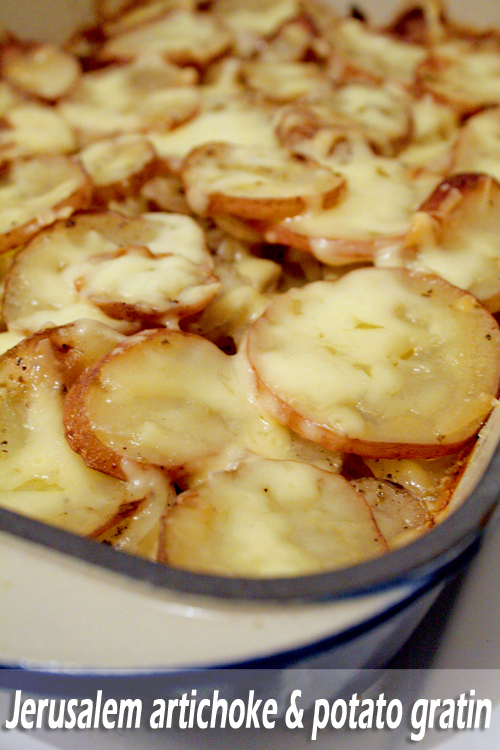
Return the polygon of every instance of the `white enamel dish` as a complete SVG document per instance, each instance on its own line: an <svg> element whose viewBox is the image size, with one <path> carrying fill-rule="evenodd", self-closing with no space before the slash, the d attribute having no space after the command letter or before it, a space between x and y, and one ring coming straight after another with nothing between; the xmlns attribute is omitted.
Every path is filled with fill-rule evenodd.
<svg viewBox="0 0 500 750"><path fill-rule="evenodd" d="M456 508L440 526L406 547L381 558L340 571L298 578L267 580L232 579L188 573L159 566L0 509L0 665L21 670L0 672L0 683L13 685L30 673L59 691L65 680L83 680L97 674L113 679L153 680L178 671L211 667L327 667L345 671L338 684L349 679L352 669L383 666L408 637L448 579L461 569L478 550L482 531L500 495L500 451L495 451L500 423L497 414L452 503ZM450 4L464 20L489 23L500 22L500 9L496 3L484 3L484 19L464 1ZM59 1L67 10L79 24L86 15L87 4ZM47 27L50 3L40 4L38 20ZM6 4L5 12L22 14L24 3ZM383 13L392 16L401 3L384 3Z"/></svg>

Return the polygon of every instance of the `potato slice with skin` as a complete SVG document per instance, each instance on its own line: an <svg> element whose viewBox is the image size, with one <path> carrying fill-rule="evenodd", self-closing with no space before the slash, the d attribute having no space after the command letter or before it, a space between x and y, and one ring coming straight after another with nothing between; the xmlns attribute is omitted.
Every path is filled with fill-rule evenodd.
<svg viewBox="0 0 500 750"><path fill-rule="evenodd" d="M473 294L491 312L500 311L500 239L498 233L500 217L500 183L485 174L460 174L452 176L439 185L414 216L408 233L399 255L388 256L389 264L403 265L414 270L436 274L450 283ZM382 255L381 264L386 265L386 260Z"/></svg>
<svg viewBox="0 0 500 750"><path fill-rule="evenodd" d="M116 345L117 333L91 323L85 332L77 326L44 332L22 342L0 359L0 386L2 393L0 416L0 428L2 435L0 457L0 474L2 481L0 504L9 509L83 535L92 535L116 516L122 506L152 498L156 492L166 497L165 479L153 470L147 482L145 471L142 483L136 482L137 468L131 482L127 484L87 468L81 458L71 450L65 439L62 421L64 393L79 372L96 356L102 356Z"/></svg>
<svg viewBox="0 0 500 750"><path fill-rule="evenodd" d="M490 175L500 182L500 107L492 107L468 118L461 128L455 143L452 165L454 173L484 173Z"/></svg>
<svg viewBox="0 0 500 750"><path fill-rule="evenodd" d="M156 213L134 217L108 212L101 214L80 215L68 222L61 222L26 246L17 256L9 272L3 304L3 315L10 328L27 330L41 328L60 314L73 319L80 317L96 317L127 332L134 332L141 320L161 322L193 314L214 297L220 287L212 274L213 261L205 246L202 229L188 216ZM110 317L131 322L124 325L113 323ZM109 317L100 312L100 306L108 313Z"/></svg>
<svg viewBox="0 0 500 750"><path fill-rule="evenodd" d="M110 38L102 47L99 53L100 59L105 61L120 60L132 60L147 52L158 53L170 62L182 65L191 64L203 66L227 50L231 42L231 34L211 17L202 13L192 13L180 10L170 13Z"/></svg>
<svg viewBox="0 0 500 750"><path fill-rule="evenodd" d="M271 101L282 103L291 102L302 97L316 97L327 94L331 88L331 84L317 64L310 62L269 62L253 61L246 64L243 69L244 77L248 86L258 92Z"/></svg>
<svg viewBox="0 0 500 750"><path fill-rule="evenodd" d="M111 17L105 15L104 18L109 17L110 19L102 23L101 27L106 37L114 36L125 32L135 27L155 19L159 16L163 16L167 11L178 10L195 11L197 3L196 0L148 0L137 3L134 0L127 2L126 6L112 13Z"/></svg>
<svg viewBox="0 0 500 750"><path fill-rule="evenodd" d="M150 179L154 177L159 165L159 161L152 145L146 137L138 135L126 135L120 137L102 140L88 146L79 153L79 158L90 177L94 188L92 205L98 208L106 207L110 200L122 200L129 196L134 194Z"/></svg>
<svg viewBox="0 0 500 750"><path fill-rule="evenodd" d="M147 54L128 64L117 65L84 74L72 94L58 104L57 110L76 131L79 141L83 145L105 137L127 133L148 131L153 128L160 132L166 131L187 121L200 110L200 94L195 85L198 75L194 68L182 68L169 64L157 55Z"/></svg>
<svg viewBox="0 0 500 750"><path fill-rule="evenodd" d="M170 565L200 572L227 575L268 577L308 574L349 565L385 552L387 548L363 497L342 477L298 462L257 460L240 465L235 471L214 474L204 483L177 497L177 503L165 519L165 556Z"/></svg>
<svg viewBox="0 0 500 750"><path fill-rule="evenodd" d="M219 280L211 273L209 266L202 266L174 253L161 255L151 253L146 247L131 247L94 256L81 264L82 273L74 281L79 294L85 296L113 319L135 321L139 319L145 324L176 325L179 319L199 312L216 296L220 288Z"/></svg>
<svg viewBox="0 0 500 750"><path fill-rule="evenodd" d="M68 154L74 152L77 145L75 136L72 129L53 107L31 103L24 103L9 110L2 118L0 125L0 163L23 157L27 157L58 154Z"/></svg>
<svg viewBox="0 0 500 750"><path fill-rule="evenodd" d="M53 102L69 92L77 82L81 72L79 62L75 56L55 46L48 44L33 44L23 45L11 45L2 51L1 64L2 74L10 83L29 95L33 95L45 100Z"/></svg>
<svg viewBox="0 0 500 750"><path fill-rule="evenodd" d="M88 370L67 396L65 419L67 437L71 446L82 455L86 463L114 476L123 477L121 457L130 458L146 464L155 464L166 468L175 475L195 466L200 459L213 455L225 448L237 432L241 409L236 372L231 358L205 339L180 332L156 330L142 333L131 338L100 364Z"/></svg>
<svg viewBox="0 0 500 750"><path fill-rule="evenodd" d="M408 230L411 217L421 202L419 181L395 160L374 155L365 140L354 132L347 132L339 129L333 138L332 153L324 158L319 157L320 162L341 173L346 181L346 188L336 205L327 210L312 210L286 219L264 229L265 238L268 242L284 244L312 253L317 259L328 265L340 265L372 260L377 252L384 247L391 247L402 240ZM430 175L428 179L421 178L427 192L429 185L432 189L439 180L439 175ZM328 144L332 139L328 133Z"/></svg>
<svg viewBox="0 0 500 750"><path fill-rule="evenodd" d="M244 355L228 356L210 342L198 336L171 330L147 331L130 338L100 363L87 370L67 395L65 421L68 439L73 448L82 455L87 464L118 477L123 477L122 460L127 459L160 466L185 487L198 483L214 472L233 469L240 461L256 455L274 459L295 459L338 472L343 461L339 454L323 450L295 435L265 412L255 403L254 376Z"/></svg>
<svg viewBox="0 0 500 750"><path fill-rule="evenodd" d="M124 341L124 336L112 328L98 321L87 319L82 319L64 326L44 329L29 338L31 348L38 342L48 340L52 350L52 354L57 364L60 379L65 389L69 390L86 369L105 356Z"/></svg>
<svg viewBox="0 0 500 750"><path fill-rule="evenodd" d="M483 107L500 104L500 38L494 35L486 35L462 39L454 39L435 46L429 56L421 64L418 69L417 82L423 89L430 92L438 99L449 103L461 115L470 114Z"/></svg>
<svg viewBox="0 0 500 750"><path fill-rule="evenodd" d="M4 167L3 181L0 185L0 252L4 252L14 247L24 244L44 227L55 223L58 219L67 218L77 209L86 208L90 201L91 189L90 183L83 169L75 160L61 156L47 156L24 160L17 160Z"/></svg>
<svg viewBox="0 0 500 750"><path fill-rule="evenodd" d="M202 112L185 124L168 133L150 132L150 138L159 156L165 160L173 172L180 173L185 159L192 150L217 140L223 132L226 142L240 145L273 149L279 146L274 130L271 112L263 107L259 107L244 100L237 100L226 106L212 108Z"/></svg>
<svg viewBox="0 0 500 750"><path fill-rule="evenodd" d="M96 5L96 13L99 20L103 20L116 17L125 12L132 6L135 5L135 0L97 0Z"/></svg>
<svg viewBox="0 0 500 750"><path fill-rule="evenodd" d="M229 214L243 219L276 220L302 212L310 206L329 207L337 200L344 186L344 179L331 170L307 159L294 156L282 151L246 147L214 142L194 149L186 159L182 175L188 203L195 212L201 215Z"/></svg>
<svg viewBox="0 0 500 750"><path fill-rule="evenodd" d="M25 103L25 99L9 84L5 81L0 81L0 117L2 117L8 112L16 106L20 104Z"/></svg>
<svg viewBox="0 0 500 750"><path fill-rule="evenodd" d="M428 56L425 46L404 42L388 34L375 30L356 18L347 18L339 21L332 32L330 39L333 49L329 72L336 81L363 80L372 81L376 83L385 80L394 81L411 86L417 67Z"/></svg>
<svg viewBox="0 0 500 750"><path fill-rule="evenodd" d="M365 459L366 464L375 478L395 483L402 487L424 504L433 517L447 505L460 478L465 468L470 451L466 448L458 453L432 460L422 461L410 459Z"/></svg>
<svg viewBox="0 0 500 750"><path fill-rule="evenodd" d="M331 102L325 101L337 113L349 119L361 127L366 137L377 153L387 156L395 156L411 138L412 132L412 121L410 109L410 97L406 95L403 88L394 85L376 86L361 82L355 82L338 87L331 97Z"/></svg>
<svg viewBox="0 0 500 750"><path fill-rule="evenodd" d="M291 290L272 303L248 333L248 355L259 380L259 396L265 409L303 436L330 448L373 457L393 457L434 458L455 451L473 437L490 412L498 392L500 377L500 332L494 319L472 296L435 277L399 269L366 268L351 272L334 282L317 282L297 290Z"/></svg>
<svg viewBox="0 0 500 750"><path fill-rule="evenodd" d="M92 536L95 540L113 547L154 561L158 560L162 538L163 518L170 508L175 504L176 494L172 485L167 482L160 471L151 467L145 470L137 467L131 462L122 462L128 477L128 485L134 488L137 499L133 499L127 504L122 506L116 516L107 523L105 528L98 529Z"/></svg>
<svg viewBox="0 0 500 750"><path fill-rule="evenodd" d="M144 184L140 191L140 196L147 200L149 205L157 210L161 211L177 213L190 214L190 209L185 198L184 190L181 179L176 175L168 173L168 168L161 169L159 174L155 176Z"/></svg>
<svg viewBox="0 0 500 750"><path fill-rule="evenodd" d="M229 353L236 350L244 334L255 320L262 314L269 303L274 298L282 267L271 260L256 257L240 242L226 238L220 243L215 256L215 271L221 283L221 289L216 298L208 304L201 314L192 321L187 321L189 330L207 338Z"/></svg>

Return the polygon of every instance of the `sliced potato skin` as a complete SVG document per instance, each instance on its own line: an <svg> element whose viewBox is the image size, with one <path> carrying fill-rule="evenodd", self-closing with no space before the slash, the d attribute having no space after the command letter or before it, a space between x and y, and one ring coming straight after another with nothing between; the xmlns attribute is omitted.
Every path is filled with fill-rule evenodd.
<svg viewBox="0 0 500 750"><path fill-rule="evenodd" d="M459 38L436 45L430 50L430 54L418 66L416 80L417 86L432 93L437 99L447 102L462 116L474 113L486 107L500 104L500 87L498 83L498 73L500 69L500 39L496 33L490 34L471 34L469 38Z"/></svg>
<svg viewBox="0 0 500 750"><path fill-rule="evenodd" d="M62 421L64 394L88 363L110 351L117 344L117 333L95 324L85 330L78 324L62 328L47 330L22 341L0 358L0 389L2 393L0 416L0 431L2 435L2 450L0 456L0 472L2 476L0 503L12 510L61 527L78 534L92 536L104 524L111 522L123 504L127 504L135 496L127 485L88 469L81 460L70 450L64 437Z"/></svg>
<svg viewBox="0 0 500 750"><path fill-rule="evenodd" d="M231 36L226 28L205 14L188 12L183 10L175 10L110 38L100 49L99 56L103 61L128 60L136 58L147 51L156 51L172 63L180 65L192 64L201 66L205 65L229 48L231 41ZM187 31L191 27L191 39Z"/></svg>
<svg viewBox="0 0 500 750"><path fill-rule="evenodd" d="M500 34L456 27L446 18L440 0L422 0L384 28L375 28L356 7L343 19L315 0L182 0L96 0L96 26L79 31L64 47L20 41L0 28L0 248L0 286L3 318L0 322L0 380L32 394L33 411L3 398L0 428L29 447L16 465L29 486L15 485L9 460L1 466L0 505L9 481L18 497L38 493L37 461L52 469L42 437L62 439L67 460L54 449L54 458L85 515L85 496L66 470L75 458L75 476L99 475L103 486L120 488L109 511L82 531L92 539L160 563L224 575L294 575L336 568L336 564L275 568L238 567L238 544L222 564L216 543L213 561L197 566L207 551L196 543L205 535L185 520L194 513L211 523L224 509L224 487L241 474L258 485L265 462L309 464L304 498L320 476L311 466L349 479L377 505L381 492L389 511L366 544L379 555L409 542L460 506L487 463L481 448L497 432L500 386L500 338L490 313L500 313L500 236L495 206L500 206ZM343 319L342 305L326 304L321 285L341 286L357 264L371 276L378 295L358 286L349 313L367 325L351 332L358 349L348 352L352 389L366 376L353 405L347 395L340 405L368 424L364 432L315 401L342 394L339 362L329 371L334 345L324 336L325 361L316 365L313 339L323 324L321 310L293 335L295 347L304 346L308 368L278 339L274 352L290 354L283 369L303 385L300 393L286 388L282 371L269 369L263 330L276 325L285 308L306 308L308 291L328 310L332 325ZM150 211L180 214L200 230L201 245L180 230L150 244L139 232L87 242L96 251L73 261L87 241L65 242L72 252L57 257L43 241L53 229L88 222L92 234L105 211L131 224ZM433 339L427 350L417 335L382 362L370 360L380 321L365 316L368 300L380 313L397 277L426 302L441 301L441 318L430 321L402 298L395 327L409 318ZM389 435L392 401L377 373L396 380L406 368L424 378L402 402L398 430ZM77 166L74 192L45 203L37 192L55 164ZM198 367L180 362L169 383L158 351L186 349L186 359L198 349ZM212 150L229 165L221 180L205 179L201 168ZM450 331L449 341L462 340L452 351L441 332L450 309L468 318ZM305 167L303 182L276 168L274 183L269 176L282 157ZM34 411L42 440L29 450ZM180 557L169 546L180 517L179 545ZM179 408L167 409L159 403L179 395ZM206 393L220 385L223 396L210 402ZM54 261L55 274L36 264L40 259ZM407 499L413 514L409 520L398 511ZM247 148L251 156L238 166L236 157ZM46 310L43 292L57 289ZM262 193L253 179L262 167ZM221 497L210 498L212 480ZM258 551L267 534L253 540ZM53 400L36 395L52 389ZM429 433L415 423L422 415ZM137 405L150 398L151 411ZM174 251L186 247L181 263ZM457 403L446 395L454 386Z"/></svg>
<svg viewBox="0 0 500 750"><path fill-rule="evenodd" d="M119 478L125 478L121 459L130 458L143 465L158 464L176 478L196 466L199 459L215 454L231 440L231 424L236 421L239 407L236 392L235 373L229 356L224 354L212 343L196 335L172 330L149 330L132 336L96 365L86 370L66 397L64 418L67 439L72 448L82 456L87 465ZM164 363L169 373L161 377L157 371L155 380L148 379L156 401L147 413L150 420L157 419L162 400L174 403L174 410L192 404L197 397L200 404L193 404L200 421L206 414L211 426L206 435L198 433L200 445L195 444L197 425L191 424L192 436L186 436L179 430L174 451L171 436L166 438L174 455L170 455L158 444L139 439L135 433L142 430L145 417L130 415L130 397L126 389L139 389L132 400L138 399L141 392L147 407L147 372L130 372L129 361ZM113 412L122 411L123 418L130 422L120 436L111 431L101 413L106 401L114 403ZM196 390L195 372L200 379L199 386L203 383L203 375L210 380L206 394ZM219 407L205 405L205 397L218 403ZM106 396L112 379L117 385L108 392L111 400ZM178 381L173 370L180 366ZM146 377L142 386L137 383L142 377ZM205 363L207 357L211 358L207 367ZM189 395L182 395L183 388ZM123 406L129 398L128 406Z"/></svg>
<svg viewBox="0 0 500 750"><path fill-rule="evenodd" d="M78 317L98 317L113 325L111 317L105 319L99 307L119 321L127 321L124 325L114 326L130 333L136 333L142 320L149 325L161 325L165 315L170 320L197 312L217 293L218 283L212 273L212 258L205 247L202 230L192 218L182 215L158 213L129 217L116 212L82 214L45 230L18 253L8 273L2 311L5 320L11 328L36 329L66 311L73 316L76 307ZM111 286L107 294L98 286L95 304L92 304L92 295L79 294L78 289L86 273L102 266L105 272L114 259L120 262L120 255L133 256L142 254L151 258L153 263L178 258L182 272L184 265L188 270L193 284L177 290L178 300L171 300L162 289L157 294L149 277L146 292L155 291L153 298L142 299L143 283L140 277L137 296L122 295L120 281L131 284L134 293L138 274L130 278L122 275L127 269L120 266L117 287ZM110 275L113 285L117 277L116 271ZM194 297L189 293L194 289L201 292ZM181 282L185 282L185 276L181 275Z"/></svg>
<svg viewBox="0 0 500 750"><path fill-rule="evenodd" d="M379 248L387 246L387 239L381 240L357 239L311 237L293 230L285 222L269 226L263 226L262 230L265 238L268 242L282 244L311 254L323 263L334 266L348 265L360 262L372 262L376 256ZM391 238L393 242L399 238Z"/></svg>
<svg viewBox="0 0 500 750"><path fill-rule="evenodd" d="M347 274L336 282L318 282L287 293L271 304L249 333L247 350L258 379L259 396L264 406L280 421L303 436L328 448L378 458L433 458L454 452L471 440L490 412L499 389L500 331L494 319L473 296L458 290L437 277L396 269L361 269ZM394 350L383 337L384 325L378 315L365 323L362 317L369 315L369 307L352 308L339 325L351 335L336 334L336 320L340 313L336 293L349 288L355 299L369 298L369 294L383 294L387 283L387 300L391 299L389 289L401 288L402 296L394 305L396 328L403 336ZM315 326L306 334L303 327L309 309ZM481 368L468 369L466 361L482 361ZM428 314L443 326L442 330L424 318ZM363 360L365 347L373 358L368 365ZM420 333L427 325L432 332L427 338ZM468 354L463 350L462 339L472 347ZM375 389L380 396L368 396L368 387ZM441 404L445 397L450 405L444 413ZM436 392L432 387L433 357ZM380 408L387 411L375 418L375 412ZM323 403L323 387L330 381ZM291 350L298 347L295 358L291 360ZM352 348L359 334L359 349ZM377 276L380 270L389 272L387 276ZM375 363L380 354L381 371ZM466 390L457 397L459 385Z"/></svg>
<svg viewBox="0 0 500 750"><path fill-rule="evenodd" d="M178 496L176 503L165 519L165 557L169 564L199 572L257 577L309 574L363 560L386 552L387 546L363 497L342 477L296 461L257 460L240 464L234 471L215 473L195 488Z"/></svg>
<svg viewBox="0 0 500 750"><path fill-rule="evenodd" d="M301 213L312 204L320 208L328 208L335 204L345 186L345 181L340 175L310 159L276 151L271 152L225 143L213 142L194 149L185 160L182 174L188 202L194 211L203 215L231 215L242 219L275 221Z"/></svg>
<svg viewBox="0 0 500 750"><path fill-rule="evenodd" d="M437 274L456 286L475 295L489 311L494 313L500 310L500 241L498 237L498 225L500 218L500 183L486 174L473 173L453 174L439 185L424 202L412 220L409 231L399 253L393 259L398 265L403 264L409 268Z"/></svg>
<svg viewBox="0 0 500 750"><path fill-rule="evenodd" d="M159 168L159 160L153 147L146 137L138 135L132 135L108 139L104 139L88 146L79 153L79 158L92 181L93 187L92 208L103 210L113 200L123 200L129 196L135 195L146 182L155 176Z"/></svg>
<svg viewBox="0 0 500 750"><path fill-rule="evenodd" d="M69 92L77 82L81 72L79 62L75 56L59 48L49 44L32 43L30 44L13 44L8 46L3 50L1 58L1 67L3 76L12 84L28 95L33 95L52 103Z"/></svg>
<svg viewBox="0 0 500 750"><path fill-rule="evenodd" d="M39 157L32 159L20 159L13 162L4 168L7 175L7 184L0 189L0 204L2 200L2 191L7 191L12 183L17 191L16 199L20 200L20 190L25 191L25 200L27 204L30 196L31 184L24 186L24 180L28 181L33 178L32 170L39 171L43 180L53 172L66 170L69 184L65 195L56 198L52 205L39 207L35 204L30 211L29 207L27 220L19 219L10 222L11 228L4 231L0 236L0 252L5 252L15 247L23 245L44 227L55 223L58 219L67 218L77 210L86 208L90 203L92 191L89 179L80 164L68 157L54 156L52 157ZM57 191L60 187L60 182L53 180L53 184L49 184L49 190ZM0 222L2 219L2 211L0 207Z"/></svg>

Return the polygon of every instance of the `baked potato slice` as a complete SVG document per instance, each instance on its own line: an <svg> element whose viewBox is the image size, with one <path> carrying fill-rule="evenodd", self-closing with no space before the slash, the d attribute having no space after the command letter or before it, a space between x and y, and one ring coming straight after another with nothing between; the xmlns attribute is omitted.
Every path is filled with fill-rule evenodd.
<svg viewBox="0 0 500 750"><path fill-rule="evenodd" d="M294 101L303 97L312 97L316 98L327 94L331 88L331 84L319 66L312 62L275 62L259 61L248 62L243 68L243 74L246 84L253 90L264 96L268 100L282 104Z"/></svg>
<svg viewBox="0 0 500 750"><path fill-rule="evenodd" d="M76 56L56 46L45 43L34 43L22 45L21 43L8 45L2 52L1 59L1 71L4 78L24 93L51 102L55 101L69 92L76 84L81 73L81 68Z"/></svg>
<svg viewBox="0 0 500 750"><path fill-rule="evenodd" d="M275 62L284 63L304 61L310 52L315 52L320 59L324 57L318 52L319 39L316 35L312 25L303 14L299 19L291 19L274 34L258 51L258 59L265 63Z"/></svg>
<svg viewBox="0 0 500 750"><path fill-rule="evenodd" d="M468 463L471 451L467 447L457 453L431 460L397 459L376 459L368 458L364 459L366 464L376 479L392 482L403 488L422 503L434 519L447 506ZM479 437L475 445L480 441Z"/></svg>
<svg viewBox="0 0 500 750"><path fill-rule="evenodd" d="M289 154L285 151L239 146L230 143L212 142L194 149L185 160L182 176L188 203L198 215L228 214L239 218L274 221L301 213L313 206L320 209L329 207L337 201L346 182L339 174L311 160Z"/></svg>
<svg viewBox="0 0 500 750"><path fill-rule="evenodd" d="M257 107L239 107L223 109L215 109L203 112L186 123L168 133L151 132L149 136L159 156L165 160L173 172L177 174L181 174L185 159L193 149L204 146L210 142L214 142L223 132L225 140L234 144L246 146L254 146L273 149L278 146L272 122L268 113Z"/></svg>
<svg viewBox="0 0 500 750"><path fill-rule="evenodd" d="M452 163L453 171L459 173L484 173L491 176L500 182L500 107L492 107L468 118L459 131L455 144Z"/></svg>
<svg viewBox="0 0 500 750"><path fill-rule="evenodd" d="M200 93L194 85L197 80L197 72L191 68L180 68L164 61L161 57L149 54L130 63L111 66L82 75L77 86L72 93L58 104L57 110L75 130L81 146L108 136L136 132L144 132L149 130L166 131L188 120L198 112L200 105Z"/></svg>
<svg viewBox="0 0 500 750"><path fill-rule="evenodd" d="M69 444L82 455L87 464L123 479L122 458L129 458L146 465L153 464L163 467L176 476L194 471L200 461L223 450L233 441L241 423L242 404L239 393L237 375L232 358L222 352L212 343L200 337L176 331L154 330L141 333L130 339L94 368L90 368L71 390L66 399L65 423Z"/></svg>
<svg viewBox="0 0 500 750"><path fill-rule="evenodd" d="M131 483L121 482L86 467L81 457L72 451L65 438L62 420L64 395L76 376L96 356L103 356L117 344L117 334L95 325L84 332L76 327L48 331L23 341L0 358L0 387L2 394L0 413L1 446L0 455L0 474L2 481L0 504L9 509L81 535L91 536L114 519L122 506L134 502L142 502L152 491Z"/></svg>
<svg viewBox="0 0 500 750"><path fill-rule="evenodd" d="M343 176L346 186L336 204L329 209L308 211L268 226L263 234L268 242L284 244L311 253L320 261L328 265L341 265L373 260L377 252L383 248L393 246L406 235L413 214L420 204L422 189L426 194L440 181L437 175L421 175L418 179L394 159L375 155L364 138L350 128L328 133L327 143L330 153L318 160ZM303 151L303 144L299 144L294 148Z"/></svg>
<svg viewBox="0 0 500 750"><path fill-rule="evenodd" d="M275 461L259 459L239 465L234 471L214 474L194 489L178 496L174 507L165 518L164 547L166 560L170 565L199 572L230 576L269 577L301 575L328 570L356 563L384 553L387 547L364 498L341 476L295 461Z"/></svg>
<svg viewBox="0 0 500 750"><path fill-rule="evenodd" d="M144 54L157 53L170 62L182 65L194 64L203 67L230 47L231 35L226 28L209 15L201 13L193 13L182 10L176 10L111 37L102 46L98 54L100 60L108 62L118 60L122 61L133 60Z"/></svg>
<svg viewBox="0 0 500 750"><path fill-rule="evenodd" d="M248 333L248 356L258 378L258 393L264 408L301 435L331 449L375 457L435 458L455 451L472 439L488 416L498 394L500 379L500 332L496 322L474 297L436 277L400 269L365 268L350 272L336 281L317 282L289 291L273 302Z"/></svg>
<svg viewBox="0 0 500 750"><path fill-rule="evenodd" d="M31 103L24 103L10 109L2 118L0 126L0 164L22 157L30 157L46 155L68 154L76 151L77 143L75 135L71 127L57 112L54 108L46 105Z"/></svg>
<svg viewBox="0 0 500 750"><path fill-rule="evenodd" d="M71 158L63 156L45 156L25 160L19 159L3 166L3 178L0 184L0 252L4 252L18 246L24 245L30 238L59 219L68 218L75 210L87 207L90 201L91 189L89 180L80 164Z"/></svg>
<svg viewBox="0 0 500 750"><path fill-rule="evenodd" d="M332 46L332 56L330 62L330 73L336 81L364 80L373 82L392 81L411 86L418 66L427 56L426 46L406 42L391 35L372 28L366 23L353 17L340 20L331 32L329 40Z"/></svg>
<svg viewBox="0 0 500 750"><path fill-rule="evenodd" d="M175 10L182 10L194 12L198 3L194 0L144 0L138 3L133 0L126 0L125 3L119 1L114 3L116 7L112 13L102 14L103 21L100 26L105 36L110 37L115 36L162 16L167 12Z"/></svg>
<svg viewBox="0 0 500 750"><path fill-rule="evenodd" d="M193 486L214 472L232 469L238 462L251 456L306 462L337 473L342 463L341 455L318 447L291 432L255 403L255 380L244 355L228 356L208 340L195 335L173 330L152 330L131 337L102 361L86 371L70 391L66 399L65 423L69 442L89 465L117 477L123 477L122 461L128 459L163 468L183 487Z"/></svg>
<svg viewBox="0 0 500 750"><path fill-rule="evenodd" d="M470 114L481 108L500 104L500 39L495 35L474 36L470 35L469 38L453 39L433 47L430 54L418 67L417 82L424 90L431 92L437 99L450 103L460 116Z"/></svg>
<svg viewBox="0 0 500 750"><path fill-rule="evenodd" d="M490 312L498 312L500 308L500 238L498 232L500 217L500 184L487 174L454 174L438 186L413 217L408 234L402 247L400 261L408 268L438 275L453 285L469 292L479 299Z"/></svg>
<svg viewBox="0 0 500 750"><path fill-rule="evenodd" d="M31 331L47 326L49 322L63 318L65 322L83 317L97 318L126 332L138 330L141 321L159 324L198 312L218 293L219 285L212 273L213 262L205 246L202 230L190 217L172 214L145 214L139 217L128 217L117 213L80 215L67 222L60 222L25 247L17 256L8 274L3 303L4 319L10 328Z"/></svg>
<svg viewBox="0 0 500 750"><path fill-rule="evenodd" d="M117 549L154 561L164 562L161 558L161 546L165 515L175 502L176 494L173 487L159 470L152 467L145 469L134 467L130 461L127 468L128 476L128 487L135 487L135 497L131 494L130 501L121 506L117 514L92 535L95 541L112 546Z"/></svg>
<svg viewBox="0 0 500 750"><path fill-rule="evenodd" d="M262 314L269 303L275 297L282 269L280 265L271 260L257 257L251 253L243 243L225 238L220 244L215 255L215 272L221 283L220 293L205 307L202 314L187 322L187 330L206 337L227 352L236 351L245 333L256 319Z"/></svg>
<svg viewBox="0 0 500 750"><path fill-rule="evenodd" d="M412 134L412 121L410 105L411 99L402 87L394 85L377 86L364 82L353 82L338 87L329 99L321 101L323 105L359 126L376 152L385 156L394 156L410 141Z"/></svg>
<svg viewBox="0 0 500 750"><path fill-rule="evenodd" d="M105 208L111 200L119 201L136 194L147 181L153 178L159 166L156 153L150 142L145 136L137 135L125 135L99 141L88 146L81 151L78 156L91 180L93 187L93 194L92 205L97 208Z"/></svg>

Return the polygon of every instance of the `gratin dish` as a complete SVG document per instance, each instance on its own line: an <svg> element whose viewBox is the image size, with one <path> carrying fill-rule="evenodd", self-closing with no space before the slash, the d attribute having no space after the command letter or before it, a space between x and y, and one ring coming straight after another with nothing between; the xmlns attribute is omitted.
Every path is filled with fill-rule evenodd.
<svg viewBox="0 0 500 750"><path fill-rule="evenodd" d="M0 594L4 616L0 641L0 664L36 671L41 678L50 674L111 674L157 676L166 672L213 667L326 667L346 671L344 677L338 676L338 687L346 683L348 671L384 665L405 641L448 579L457 573L477 551L482 533L499 496L500 452L496 447L500 433L500 415L496 409L483 431L474 455L454 494L447 518L427 535L385 556L341 570L293 578L260 579L226 578L177 570L145 561L0 509ZM478 7L470 19L471 7L465 2L449 2L452 17L478 25ZM67 4L66 22L73 11L78 26L89 10L85 3ZM483 3L485 24L499 23L498 10L494 3ZM41 16L49 9L40 7L41 36L53 25ZM390 2L382 9L389 19L401 5ZM374 5L372 17L382 10Z"/></svg>

